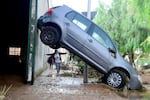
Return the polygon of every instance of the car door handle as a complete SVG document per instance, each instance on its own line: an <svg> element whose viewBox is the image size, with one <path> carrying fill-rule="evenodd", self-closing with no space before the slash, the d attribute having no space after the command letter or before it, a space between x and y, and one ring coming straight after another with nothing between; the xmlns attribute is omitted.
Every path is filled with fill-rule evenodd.
<svg viewBox="0 0 150 100"><path fill-rule="evenodd" d="M93 42L93 40L92 39L88 39L89 42Z"/></svg>
<svg viewBox="0 0 150 100"><path fill-rule="evenodd" d="M66 26L70 26L70 23L66 22L65 21Z"/></svg>

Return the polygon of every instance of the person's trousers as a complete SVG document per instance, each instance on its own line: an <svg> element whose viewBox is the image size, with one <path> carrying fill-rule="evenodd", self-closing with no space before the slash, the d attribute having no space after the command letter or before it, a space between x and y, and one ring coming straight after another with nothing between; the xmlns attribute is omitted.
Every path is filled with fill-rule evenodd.
<svg viewBox="0 0 150 100"><path fill-rule="evenodd" d="M57 73L57 75L60 71L61 63L57 63L55 62Z"/></svg>

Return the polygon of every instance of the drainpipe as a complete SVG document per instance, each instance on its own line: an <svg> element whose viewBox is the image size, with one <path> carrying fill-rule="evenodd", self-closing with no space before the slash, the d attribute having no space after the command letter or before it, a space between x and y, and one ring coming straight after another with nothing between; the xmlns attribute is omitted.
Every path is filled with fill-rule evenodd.
<svg viewBox="0 0 150 100"><path fill-rule="evenodd" d="M33 86L34 80L34 76L35 60L36 42L37 33L36 28L37 12L37 2L38 4L37 0L30 0L29 16L29 23L28 34L28 38L27 53L27 58L26 73L26 82L32 84ZM33 8L34 7L36 8ZM33 12L34 11L36 12Z"/></svg>
<svg viewBox="0 0 150 100"><path fill-rule="evenodd" d="M91 19L91 0L88 0L88 4L87 11L87 18Z"/></svg>
<svg viewBox="0 0 150 100"><path fill-rule="evenodd" d="M35 17L35 20L33 24L34 24L34 30L33 31L34 31L33 53L32 54L33 57L32 57L33 59L32 59L32 62L33 64L32 64L32 80L31 83L33 85L34 82L34 77L35 75L34 74L35 74L34 71L35 71L35 54L36 54L36 40L37 40L37 24L36 24L37 23L37 7L38 7L38 0L35 0L35 16L34 17ZM34 15L34 14L33 14Z"/></svg>
<svg viewBox="0 0 150 100"><path fill-rule="evenodd" d="M88 66L85 62L84 71L84 81L83 79L84 83L88 83ZM87 18L91 19L91 13L90 8L91 10L91 0L88 0L87 11Z"/></svg>

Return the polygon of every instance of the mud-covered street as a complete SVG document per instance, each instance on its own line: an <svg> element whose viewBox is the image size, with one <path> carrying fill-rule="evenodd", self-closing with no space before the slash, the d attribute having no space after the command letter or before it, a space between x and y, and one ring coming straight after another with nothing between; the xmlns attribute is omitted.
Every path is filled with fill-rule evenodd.
<svg viewBox="0 0 150 100"><path fill-rule="evenodd" d="M40 76L35 80L34 85L31 85L22 83L22 79L16 76L1 76L0 79L1 83L3 83L8 84L6 85L12 84L12 86L8 92L7 91L6 98L3 100L143 100L143 94L148 92L134 91L124 90L123 92L116 89L111 88L107 86L102 83L97 83L97 80L92 79L88 79L88 83L83 83L83 77L77 77L79 76L74 77L70 76L61 76L63 75L56 76L55 74L55 70L49 70L49 69L44 72L43 72L41 76ZM150 74L147 74L147 76L144 76L146 88L149 88L150 86L150 81L148 81ZM62 70L61 70L62 72L64 71ZM144 99L147 100L149 99Z"/></svg>

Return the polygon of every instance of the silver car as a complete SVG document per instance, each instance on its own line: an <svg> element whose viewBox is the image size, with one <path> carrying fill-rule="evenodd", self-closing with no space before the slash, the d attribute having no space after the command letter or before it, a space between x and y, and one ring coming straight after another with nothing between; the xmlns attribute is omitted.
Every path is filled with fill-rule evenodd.
<svg viewBox="0 0 150 100"><path fill-rule="evenodd" d="M51 48L56 49L61 47L65 48L76 55L83 59L86 63L100 72L104 74L103 80L106 84L115 88L122 88L126 85L127 85L129 89L141 89L142 87L142 82L140 76L134 68L127 62L122 57L119 53L115 45L112 40L105 31L95 24L95 23L88 19L84 16L71 8L65 5L61 5L63 6L57 6L49 9L44 15L40 16L40 17L37 22L37 27L39 31L40 29L40 38L42 42L46 45L50 46Z"/></svg>

